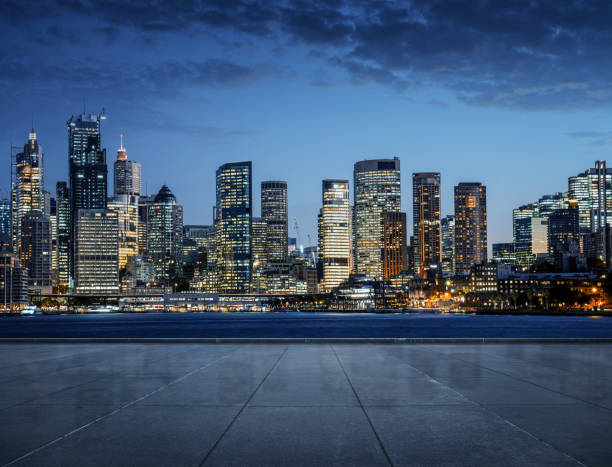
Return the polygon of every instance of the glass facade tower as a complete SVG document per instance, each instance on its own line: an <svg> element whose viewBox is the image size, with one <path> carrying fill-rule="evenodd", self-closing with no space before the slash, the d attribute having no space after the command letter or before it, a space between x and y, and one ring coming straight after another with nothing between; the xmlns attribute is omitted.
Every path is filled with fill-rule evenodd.
<svg viewBox="0 0 612 467"><path fill-rule="evenodd" d="M107 176L106 151L101 146L100 123L105 118L103 115L84 114L77 116L73 116L67 121L68 135L69 163L69 173L71 229L71 258L74 254L76 214L78 210L85 209L105 210L107 206ZM71 273L75 263L72 257L69 263L71 267Z"/></svg>
<svg viewBox="0 0 612 467"><path fill-rule="evenodd" d="M233 293L244 293L249 291L251 285L252 267L252 258L251 254L252 242L251 234L252 206L252 165L250 161L225 164L219 167L216 173L216 202L215 215L218 292Z"/></svg>
<svg viewBox="0 0 612 467"><path fill-rule="evenodd" d="M318 238L319 244L318 253L319 259L317 265L319 270L320 292L330 292L348 278L350 274L351 236L351 220L349 204L349 180L322 180L322 206L318 218Z"/></svg>
<svg viewBox="0 0 612 467"><path fill-rule="evenodd" d="M487 221L486 198L486 187L479 183L461 183L454 188L455 214L455 245L454 264L455 274L468 275L473 265L487 263Z"/></svg>
<svg viewBox="0 0 612 467"><path fill-rule="evenodd" d="M28 141L24 146L24 150L16 155L15 190L15 195L13 201L15 204L13 208L16 218L13 224L14 232L13 231L16 252L19 252L21 240L21 224L24 217L30 210L37 210L44 212L45 207L44 198L44 158L42 149L37 140L37 136L33 129L28 137Z"/></svg>
<svg viewBox="0 0 612 467"><path fill-rule="evenodd" d="M56 240L57 272L56 271L57 284L60 291L65 291L69 288L71 265L71 227L70 222L71 218L70 209L70 196L67 182L61 181L56 183Z"/></svg>
<svg viewBox="0 0 612 467"><path fill-rule="evenodd" d="M439 172L425 172L423 173L413 173L413 228L415 244L414 257L415 272L421 277L425 277L428 270L440 271L441 257L441 205L440 194L441 178Z"/></svg>
<svg viewBox="0 0 612 467"><path fill-rule="evenodd" d="M606 165L606 161L595 161L595 168L589 168L584 172L568 179L568 192L569 198L577 199L578 205L579 221L581 233L595 232L601 227L612 222L612 169L607 169Z"/></svg>
<svg viewBox="0 0 612 467"><path fill-rule="evenodd" d="M287 261L288 251L288 214L287 191L287 183L283 181L265 181L261 183L261 207L262 219L267 225L267 238L268 262L283 262Z"/></svg>
<svg viewBox="0 0 612 467"><path fill-rule="evenodd" d="M448 215L441 219L441 245L442 267L443 274L446 276L451 276L455 274L454 260L455 238L455 215Z"/></svg>
<svg viewBox="0 0 612 467"><path fill-rule="evenodd" d="M354 165L354 205L353 209L354 227L354 249L355 267L357 274L364 275L378 280L384 276L383 259L383 213L400 213L401 207L400 162L398 158L388 159L367 160L358 162Z"/></svg>
<svg viewBox="0 0 612 467"><path fill-rule="evenodd" d="M183 253L182 249L183 229L183 209L177 202L175 196L165 184L155 197L152 203L148 204L147 233L147 252L153 263L155 280L162 283L182 273ZM137 240L137 229L129 235L136 234L133 239ZM138 216L136 211L132 216Z"/></svg>

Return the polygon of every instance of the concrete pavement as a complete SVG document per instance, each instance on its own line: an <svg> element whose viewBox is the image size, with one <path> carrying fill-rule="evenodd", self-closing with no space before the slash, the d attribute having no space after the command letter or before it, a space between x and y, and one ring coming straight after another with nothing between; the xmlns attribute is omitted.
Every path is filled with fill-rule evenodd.
<svg viewBox="0 0 612 467"><path fill-rule="evenodd" d="M609 465L612 458L612 344L318 344L0 344L0 465L173 465L445 465Z"/></svg>

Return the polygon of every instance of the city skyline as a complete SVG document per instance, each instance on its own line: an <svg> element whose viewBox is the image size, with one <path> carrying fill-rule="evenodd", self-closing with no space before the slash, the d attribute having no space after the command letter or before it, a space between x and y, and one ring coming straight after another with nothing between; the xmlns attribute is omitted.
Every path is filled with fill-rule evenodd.
<svg viewBox="0 0 612 467"><path fill-rule="evenodd" d="M108 169L108 163L105 159L107 150L102 123L106 121L106 116L102 113L98 115L94 114L86 114L74 115L68 120L69 138L69 145L72 144L72 135L74 126L77 121L94 119L89 123L95 126L99 134L96 138L96 151L103 155L106 172L104 175L104 185L106 185L106 196L109 203L117 201L117 188L115 185L118 175L118 170L124 170L122 165L127 163L136 170L135 182L139 186L134 189L134 193L143 191L143 199L146 198L145 191L140 185L148 185L146 175L147 166L145 163L145 176L141 176L142 164L140 161L135 161L131 158L127 159L127 149L124 144L124 134L119 134L120 142L117 150L117 159L114 163L114 168ZM541 203L546 199L551 199L563 193L569 193L569 198L573 197L579 199L579 203L584 211L597 207L597 201L587 201L591 195L589 191L588 184L592 180L596 180L597 167L598 161L594 161L595 168L584 168L576 175L569 175L566 177L568 189L565 188L550 194L544 194L540 193L540 197L537 202L535 200L522 205L513 207L512 211L521 210L525 208L530 209L534 202ZM414 199L409 203L405 196L401 195L410 189L414 198L414 175L420 175L414 172L410 174L398 175L400 184L402 185L400 193L401 210L409 214L413 211ZM490 232L490 223L487 227L487 255L492 258L492 245L498 243L503 243L512 242L516 235L514 221L514 214L510 214L512 228L503 235L504 240L498 241L491 239ZM444 198L443 193L449 190L453 192L453 199L449 208L444 209L444 205L440 202L441 206L441 219L454 214L455 210L455 203L454 194L456 187L447 187L444 181L444 174L442 173L440 185L440 198ZM262 192L258 188L258 184L253 181L252 186L253 192L258 193L259 197L253 194L253 201L258 197L257 202L253 202L253 210L252 217L261 217L263 213L262 209L261 196ZM289 224L288 237L298 237L293 225L298 218L298 215L294 215L289 211L285 221ZM26 149L33 144L38 148L39 135L35 130L35 128L31 128L28 133L27 141L25 145ZM396 156L392 159L365 159L354 162L353 167L353 172L357 166L378 161L397 161L398 166L401 159ZM309 233L303 236L304 239L310 237L311 243L302 242L301 247L316 246L317 227L315 222L315 231L312 235ZM35 149L40 152L40 159L45 161L45 173L48 171L46 151L42 150L43 145L41 144L39 149ZM46 176L41 176L45 178L44 185L44 189L49 192L52 198L56 194L52 189ZM353 186L349 191L349 203L352 209L355 204L355 192ZM210 222L198 222L194 223L185 221L185 225L214 225L214 218L211 216ZM263 186L268 183L276 183L268 181L270 177L266 178L266 174L259 174L262 181L259 183ZM413 178L412 184L406 183L401 184L401 179L407 176ZM413 223L413 228L407 227L407 236L414 235L416 231ZM585 221L589 226L590 219L582 217L587 214L581 214L581 229ZM180 188L180 183L165 182L160 186L172 185ZM308 225L300 225L299 228L307 232L312 228ZM291 192L292 187L285 188L285 198L292 198L286 194ZM70 169L63 180L58 181L58 184L70 178ZM21 148L19 144L12 147L14 153ZM473 182L459 181L458 185L469 183L482 183L480 182ZM426 172L422 174L441 174L438 172ZM550 209L556 209L560 207L552 204ZM87 144L86 140L83 142L77 141L77 144ZM280 181L287 187L289 184L285 181ZM444 214L447 209L450 210L450 214ZM189 205L191 200L183 200ZM210 208L211 212L214 207L214 203ZM225 164L232 164L236 162L228 162ZM155 192L148 196L155 196ZM605 171L605 161L603 161L604 169ZM69 152L69 160L72 157ZM120 188L120 192L123 196L123 192ZM100 206L104 204L102 199ZM91 188L97 191L98 188ZM248 161L253 165L253 161ZM254 175L257 170L253 170ZM497 211L493 209L493 214ZM7 196L10 197L10 191ZM110 177L111 181L107 181ZM286 200L285 203L289 204Z"/></svg>
<svg viewBox="0 0 612 467"><path fill-rule="evenodd" d="M108 118L103 125L104 147L113 155L122 132L130 158L147 166L143 175L148 194L154 194L163 184L182 179L182 184L171 189L184 202L187 224L210 224L214 195L207 187L214 185L214 170L225 162L253 160L254 197L258 199L261 180L286 180L290 187L289 206L290 218L296 217L303 231L315 238L318 203L306 195L319 189L321 166L329 167L328 178L350 179L354 161L399 156L405 172L442 171L442 216L453 213L453 187L463 181L479 181L488 187L490 243L510 241L511 209L564 188L567 175L579 173L594 160L606 159L611 145L609 69L600 58L610 32L599 27L611 14L604 5L582 10L577 6L531 4L522 10L512 3L459 9L444 8L444 2L412 2L412 9L396 4L371 4L368 16L359 2L265 4L261 2L183 3L168 9L155 2L124 6L118 15L107 6L79 0L69 4L51 1L44 10L31 1L2 4L3 70L3 108L12 109L0 116L0 147L21 143L33 117L47 156L47 187L64 178L66 145L62 119L84 108L97 112L105 106ZM404 178L402 210L411 218L408 179ZM31 29L43 33L45 41L28 33ZM502 32L485 25L498 25L504 17ZM199 170L186 170L196 160ZM1 181L4 196L9 182Z"/></svg>

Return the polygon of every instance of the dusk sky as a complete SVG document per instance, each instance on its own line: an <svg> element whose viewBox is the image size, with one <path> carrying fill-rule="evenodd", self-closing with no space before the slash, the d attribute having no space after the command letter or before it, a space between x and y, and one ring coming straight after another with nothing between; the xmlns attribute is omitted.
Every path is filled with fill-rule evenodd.
<svg viewBox="0 0 612 467"><path fill-rule="evenodd" d="M442 174L442 215L453 213L453 186L462 181L480 181L488 187L489 243L512 240L511 209L548 193L567 190L567 177L593 166L594 159L607 159L612 147L612 58L612 4L608 1L428 1L396 2L370 1L159 1L4 0L0 1L0 139L4 165L0 196L8 196L9 144L24 145L32 120L46 156L46 188L54 194L56 181L68 178L66 121L73 113L106 111L101 135L107 151L110 181L120 133L124 133L129 158L142 163L144 184L151 194L166 182L184 208L185 224L211 224L215 192L215 170L222 163L252 159L255 215L260 213L259 186L262 180L287 180L289 197L290 236L294 236L293 217L298 219L304 245L316 243L316 216L321 203L321 179L346 178L352 182L353 163L363 159L399 156L402 164L402 206L411 219L411 172L439 170Z"/></svg>

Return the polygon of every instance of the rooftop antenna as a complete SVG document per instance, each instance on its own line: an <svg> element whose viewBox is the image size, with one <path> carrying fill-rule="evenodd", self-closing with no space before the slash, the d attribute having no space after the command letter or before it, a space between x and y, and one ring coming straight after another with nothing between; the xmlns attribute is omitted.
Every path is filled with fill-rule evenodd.
<svg viewBox="0 0 612 467"><path fill-rule="evenodd" d="M120 145L120 150L123 151L124 149L123 142L123 138L124 136L121 132L120 137L121 142Z"/></svg>

